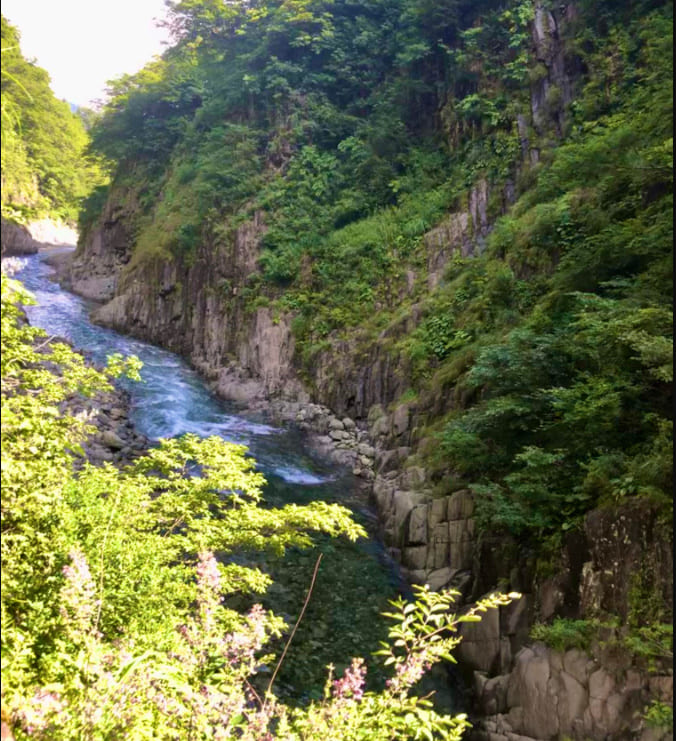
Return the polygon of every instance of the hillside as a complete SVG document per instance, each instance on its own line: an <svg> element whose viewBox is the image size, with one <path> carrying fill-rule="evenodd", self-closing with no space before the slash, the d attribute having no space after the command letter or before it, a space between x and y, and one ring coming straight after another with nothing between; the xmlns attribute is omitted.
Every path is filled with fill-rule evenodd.
<svg viewBox="0 0 676 741"><path fill-rule="evenodd" d="M139 74L123 78L92 133L94 149L113 163L112 183L90 197L80 218L82 238L71 276L76 291L108 302L97 312L100 321L170 347L188 356L225 396L247 401L275 398L282 413L327 434L306 410L309 398L368 429L377 459L372 474L349 449L341 455L372 482L386 540L414 580L459 586L469 602L499 584L527 592L530 606L517 627L498 626L477 655L463 657L473 670L506 677L534 622L581 621L584 634L559 648L590 647L605 629L623 645L672 621L671 500L673 111L671 3L446 1L306 0L236 4L186 0L170 4L174 46ZM583 732L598 738L630 723L634 698L612 724L591 710ZM570 731L571 719L560 717L555 730L523 718L517 732L543 738ZM647 671L638 638L624 665ZM664 661L672 650L662 643L651 660Z"/></svg>
<svg viewBox="0 0 676 741"><path fill-rule="evenodd" d="M84 152L89 140L81 117L72 112L69 104L56 98L51 90L48 73L23 56L20 47L20 33L2 16L2 152L2 217L22 223L37 218L48 217L74 223L82 200L95 185L102 182L103 176L99 166L84 157Z"/></svg>

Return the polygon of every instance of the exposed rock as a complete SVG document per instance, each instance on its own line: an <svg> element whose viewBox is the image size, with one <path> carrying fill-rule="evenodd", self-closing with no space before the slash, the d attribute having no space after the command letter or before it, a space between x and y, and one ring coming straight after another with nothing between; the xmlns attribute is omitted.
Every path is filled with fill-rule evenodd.
<svg viewBox="0 0 676 741"><path fill-rule="evenodd" d="M423 544L427 543L427 505L422 505L413 508L410 515L409 524L408 542L412 545L417 544Z"/></svg>
<svg viewBox="0 0 676 741"><path fill-rule="evenodd" d="M500 653L500 620L498 610L490 610L482 615L481 622L461 624L459 631L463 639L457 650L458 657L465 665L473 670L489 672L494 672L497 667Z"/></svg>
<svg viewBox="0 0 676 741"><path fill-rule="evenodd" d="M2 218L0 221L0 234L1 252L3 257L18 256L37 253L40 245L32 236L28 228L20 224L15 223Z"/></svg>
<svg viewBox="0 0 676 741"><path fill-rule="evenodd" d="M120 450L125 447L125 443L116 433L111 430L104 430L101 435L101 439L104 444L108 447L115 450Z"/></svg>
<svg viewBox="0 0 676 741"><path fill-rule="evenodd" d="M396 408L392 416L392 434L395 436L403 435L408 429L409 421L409 408L404 403Z"/></svg>
<svg viewBox="0 0 676 741"><path fill-rule="evenodd" d="M522 708L523 715L520 723L514 727L524 734L539 739L547 739L555 737L560 732L557 714L551 711L555 708L553 687L550 683L550 666L546 648L537 644L532 648L523 649L515 658L515 667L510 676L507 693L507 701L510 707L518 706Z"/></svg>
<svg viewBox="0 0 676 741"><path fill-rule="evenodd" d="M671 550L670 535L665 527L658 523L657 508L645 499L637 499L612 509L598 509L589 513L585 520L585 534L592 560L584 565L580 593L580 604L581 614L586 617L595 617L601 612L610 612L626 618L629 611L629 594L638 576L646 583L655 585L656 596L670 613L673 609L673 560Z"/></svg>
<svg viewBox="0 0 676 741"><path fill-rule="evenodd" d="M425 566L427 551L426 546L419 546L415 547L408 547L402 550L402 563L408 568L414 570L424 570Z"/></svg>
<svg viewBox="0 0 676 741"><path fill-rule="evenodd" d="M433 591L436 591L447 588L451 584L454 577L458 572L457 570L449 567L445 567L431 571L426 578L426 582Z"/></svg>
<svg viewBox="0 0 676 741"><path fill-rule="evenodd" d="M449 497L447 508L447 519L451 521L471 518L474 510L474 501L470 490L467 489L456 492Z"/></svg>

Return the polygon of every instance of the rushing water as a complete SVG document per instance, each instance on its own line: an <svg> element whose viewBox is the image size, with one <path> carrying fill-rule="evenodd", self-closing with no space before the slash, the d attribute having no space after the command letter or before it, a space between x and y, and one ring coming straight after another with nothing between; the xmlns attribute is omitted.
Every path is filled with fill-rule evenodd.
<svg viewBox="0 0 676 741"><path fill-rule="evenodd" d="M260 414L252 415L217 398L182 358L168 351L93 324L88 318L93 304L64 290L51 279L54 270L44 259L69 248L59 248L21 259L23 266L15 275L35 296L37 304L25 308L31 324L42 328L51 336L65 338L94 362L103 364L109 354L137 355L143 363L142 382L123 382L131 397L130 415L138 431L152 439L171 437L189 432L203 437L217 435L228 441L246 445L268 481L266 496L276 502L291 501L302 503L318 499L346 504L356 512L358 519L373 532L376 518L358 491L355 479L349 471L318 459L309 452L306 436L295 428L270 425ZM366 619L361 614L365 608L378 611L387 607L386 599L396 591L409 592L394 563L386 555L381 543L374 537L343 549L342 561L336 559L333 573L327 572L323 593L321 583L308 615L317 607L310 626L302 625L297 640L302 642L301 631L326 625L328 642L334 641L341 656L318 650L317 661L322 665L377 648L376 638L384 638L372 611ZM449 709L455 710L452 695L445 698ZM353 644L341 638L346 634L355 638ZM291 663L286 669L293 675L297 668ZM434 688L443 689L444 682Z"/></svg>
<svg viewBox="0 0 676 741"><path fill-rule="evenodd" d="M26 307L30 323L43 329L50 335L67 339L93 361L103 364L109 354L137 355L143 363L141 383L123 382L131 396L131 418L137 430L152 439L167 438L190 432L202 437L217 435L228 441L246 445L262 470L272 482L312 488L311 498L335 499L342 489L347 495L355 489L351 474L321 462L308 453L304 437L297 429L268 425L260 416L248 415L217 398L208 388L196 372L180 357L166 350L93 324L89 319L91 304L83 299L65 291L50 278L54 269L44 261L56 249L21 259L25 266L14 275L35 295L38 305Z"/></svg>

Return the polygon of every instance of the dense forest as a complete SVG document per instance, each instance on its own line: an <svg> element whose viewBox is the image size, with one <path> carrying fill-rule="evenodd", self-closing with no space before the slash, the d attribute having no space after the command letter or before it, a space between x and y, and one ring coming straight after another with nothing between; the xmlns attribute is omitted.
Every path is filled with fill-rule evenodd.
<svg viewBox="0 0 676 741"><path fill-rule="evenodd" d="M103 182L103 173L99 165L85 157L85 149L89 141L85 126L89 114L86 110L79 114L73 113L68 103L57 99L51 91L48 73L23 56L20 47L20 33L2 16L2 71L1 80L2 104L2 217L15 221L24 222L33 218L47 216L71 222L76 221L82 199L89 194L94 186Z"/></svg>
<svg viewBox="0 0 676 741"><path fill-rule="evenodd" d="M94 372L65 346L46 343L21 321L18 304L30 299L3 276L3 712L19 738L138 738L365 739L460 738L468 719L442 715L414 693L420 675L457 645L457 628L517 595L482 598L489 589L531 591L573 569L571 553L584 541L589 513L633 512L650 520L651 542L615 604L581 614L578 582L529 635L556 650L602 650L604 657L628 654L632 669L661 679L672 656L672 585L651 549L672 539L673 9L671 2L508 0L168 0L169 49L139 72L110 82L110 96L88 129L48 92L46 74L20 56L17 32L3 20L3 213L31 215L42 210L70 219L79 210L78 261L94 274L107 228L126 237L111 253L118 272L114 304L129 312L115 325L189 354L203 302L219 312L221 333L234 334L261 309L293 334L293 367L310 395L374 430L374 408L415 420L398 437L397 463L432 501L471 491L477 532L473 582L459 593L476 610L458 618L448 593L416 587L417 603L398 602L382 657L394 672L387 684L365 685L365 663L346 657L341 678L330 673L323 696L284 704L272 694L278 656L260 654L269 639L276 653L289 629L252 602L269 586L270 575L247 566L241 552L305 547L327 535L353 539L364 533L344 509L329 504L275 508L262 500L262 482L240 450L213 439L166 441L124 470L72 464L87 430L68 410L73 396L100 393L113 375L136 367L115 357L108 372ZM673 716L663 694L641 695L639 722L667 728ZM395 544L409 573L427 572L406 558L424 542L410 539L411 516ZM376 365L393 369L370 396L359 387ZM255 235L255 260L235 265L243 231ZM167 334L160 321L166 296L178 296ZM164 286L167 265L181 280Z"/></svg>

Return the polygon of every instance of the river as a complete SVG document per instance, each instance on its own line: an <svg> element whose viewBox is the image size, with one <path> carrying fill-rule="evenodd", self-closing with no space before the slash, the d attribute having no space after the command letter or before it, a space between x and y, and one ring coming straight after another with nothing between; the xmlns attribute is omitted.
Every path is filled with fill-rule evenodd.
<svg viewBox="0 0 676 741"><path fill-rule="evenodd" d="M109 354L137 355L143 363L142 382L123 382L131 397L131 418L139 432L154 440L191 432L203 437L217 435L230 442L246 445L268 482L263 496L275 503L290 502L303 503L318 499L346 504L373 535L354 544L320 537L318 547L325 555L307 615L294 640L301 654L286 660L286 677L279 675L291 695L297 683L314 688L306 696L317 696L321 691L326 664L346 665L352 655L368 655L386 635L386 626L378 614L389 607L387 600L406 588L394 563L389 559L376 535L376 519L350 471L321 460L312 454L305 434L292 426L274 426L260 414L250 414L216 397L192 368L183 359L173 353L92 323L88 316L94 305L60 287L53 279L54 269L44 260L58 250L49 250L21 259L22 268L14 274L33 294L38 304L25 308L30 322L52 336L64 338L93 362L103 364ZM308 552L294 551L281 563L271 565L275 581L266 605L291 619L300 607L316 557L316 549Z"/></svg>

